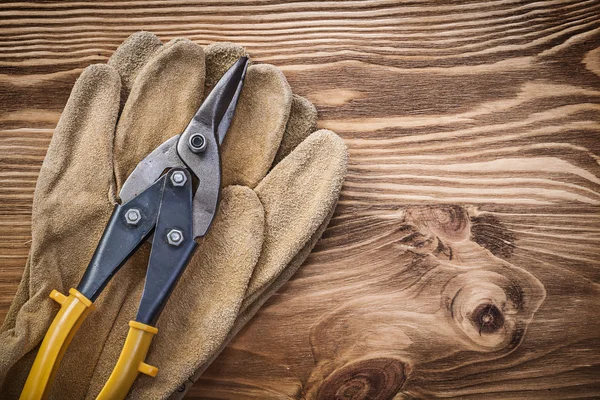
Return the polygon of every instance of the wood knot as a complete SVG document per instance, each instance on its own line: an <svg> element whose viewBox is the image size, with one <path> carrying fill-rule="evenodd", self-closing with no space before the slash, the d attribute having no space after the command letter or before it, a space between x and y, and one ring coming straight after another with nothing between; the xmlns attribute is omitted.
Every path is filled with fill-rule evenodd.
<svg viewBox="0 0 600 400"><path fill-rule="evenodd" d="M456 242L464 240L468 238L470 234L470 222L469 217L466 211L463 207L455 205L440 205L438 206L427 206L410 208L406 214L407 221L413 223L420 228L421 232L431 234L451 242Z"/></svg>
<svg viewBox="0 0 600 400"><path fill-rule="evenodd" d="M449 308L451 317L470 340L482 350L498 350L502 348L508 349L515 344L520 342L524 329L530 317L530 312L525 305L534 300L529 298L529 285L524 285L525 289L519 285L528 283L523 279L511 279L510 274L503 275L490 271L474 270L458 276L451 280L445 288L447 298L446 303Z"/></svg>
<svg viewBox="0 0 600 400"><path fill-rule="evenodd" d="M475 309L471 315L471 321L479 331L479 335L485 334L494 333L504 326L504 315L495 304L481 304Z"/></svg>
<svg viewBox="0 0 600 400"><path fill-rule="evenodd" d="M352 363L336 370L325 379L318 391L317 399L322 400L384 400L393 398L401 388L406 378L404 364L399 360L391 358L377 358L364 360Z"/></svg>

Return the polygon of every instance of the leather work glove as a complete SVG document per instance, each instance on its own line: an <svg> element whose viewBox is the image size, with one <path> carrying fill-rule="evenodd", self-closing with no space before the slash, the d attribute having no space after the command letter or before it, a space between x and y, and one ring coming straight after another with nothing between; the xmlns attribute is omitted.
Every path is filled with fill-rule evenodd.
<svg viewBox="0 0 600 400"><path fill-rule="evenodd" d="M342 140L330 130L315 131L317 113L310 102L293 94L281 71L271 65L250 65L230 130L222 148L223 191L221 203L212 227L184 272L157 324L158 331L145 362L160 369L155 378L140 374L128 396L132 398L179 398L272 293L284 283L304 261L329 222L338 199L347 163L347 150ZM0 399L18 398L42 338L59 308L48 296L53 288L63 293L76 286L96 247L115 204L121 186L136 164L165 140L182 132L211 88L234 61L247 52L235 44L217 44L203 48L187 39L175 39L164 46L155 35L142 31L125 40L106 65L89 65L77 80L53 136L36 185L32 215L32 242L28 261L15 299L0 331ZM95 398L114 368L129 328L128 321L134 319L142 291L150 246L145 243L112 279L75 336L61 362L49 398L72 399Z"/></svg>

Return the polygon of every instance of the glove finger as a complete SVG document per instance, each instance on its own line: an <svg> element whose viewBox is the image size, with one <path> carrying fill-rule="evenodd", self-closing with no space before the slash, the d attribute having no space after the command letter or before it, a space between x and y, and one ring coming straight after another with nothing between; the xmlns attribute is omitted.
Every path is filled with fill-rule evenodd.
<svg viewBox="0 0 600 400"><path fill-rule="evenodd" d="M186 39L175 39L159 49L151 59L142 67L135 80L118 124L115 140L115 174L117 181L118 191L127 177L142 159L167 139L183 131L201 103L204 87L205 69L204 52L200 46Z"/></svg>
<svg viewBox="0 0 600 400"><path fill-rule="evenodd" d="M253 316L263 304L289 280L297 271L307 258L326 229L335 211L335 203L334 205L305 245L278 274L274 268L270 278L271 283L264 286L261 291L259 288L252 296L246 296L240 309L240 313L232 330L231 337L235 336Z"/></svg>
<svg viewBox="0 0 600 400"><path fill-rule="evenodd" d="M222 148L222 169L224 185L242 185L254 188L266 174L272 164L280 144L290 112L292 95L291 90L282 72L272 65L262 64L249 67L231 126L228 132Z"/></svg>
<svg viewBox="0 0 600 400"><path fill-rule="evenodd" d="M341 138L331 131L321 130L312 134L274 168L261 182L255 190L265 210L265 236L262 252L249 285L246 302L252 303L260 293L276 279L284 269L308 242L336 204L340 192L347 166L347 149Z"/></svg>
<svg viewBox="0 0 600 400"><path fill-rule="evenodd" d="M121 77L122 86L121 93L121 106L123 106L130 92L134 82L141 69L150 59L163 45L161 41L157 36L150 32L140 31L129 36L117 49L113 54L108 61L108 65L112 66L118 72Z"/></svg>
<svg viewBox="0 0 600 400"><path fill-rule="evenodd" d="M206 71L205 94L208 94L223 75L241 56L249 56L245 48L237 44L225 42L227 43L217 43L209 45L205 47Z"/></svg>
<svg viewBox="0 0 600 400"><path fill-rule="evenodd" d="M262 206L255 193L247 187L233 186L224 189L216 218L211 229L184 273L169 300L158 322L159 333L155 337L146 362L159 367L159 373L155 378L139 377L130 393L132 398L165 398L187 380L200 365L206 362L219 347L232 327L237 315L262 246L264 213ZM105 380L100 371L110 372L118 357L127 329L127 323L137 308L137 301L127 299L112 331L122 330L108 338L97 368L98 374L91 383L88 398L98 393ZM134 290L139 298L141 287Z"/></svg>
<svg viewBox="0 0 600 400"><path fill-rule="evenodd" d="M66 234L72 235L70 228L74 226L82 226L81 221L86 221L85 225L90 225L87 218L94 215L81 215L82 204L106 208L112 180L112 145L118 110L120 87L120 79L116 71L109 66L98 64L86 68L75 84L54 133L37 181L32 212L33 243L45 248L38 240L43 238L56 241L56 230L69 229ZM52 234L46 234L49 229Z"/></svg>
<svg viewBox="0 0 600 400"><path fill-rule="evenodd" d="M317 111L313 104L305 98L294 94L292 100L290 113L280 146L273 162L273 167L284 158L313 132L317 129Z"/></svg>
<svg viewBox="0 0 600 400"><path fill-rule="evenodd" d="M53 136L36 185L32 214L32 246L29 257L31 269L25 276L29 276L28 291L31 298L23 305L10 328L0 333L0 383L4 378L6 372L15 362L39 343L52 318L55 308L48 296L51 289L65 290L75 285L91 256L112 208L109 199L112 177L111 161L113 136L118 112L120 92L120 78L114 69L105 65L93 65L85 69L75 84Z"/></svg>

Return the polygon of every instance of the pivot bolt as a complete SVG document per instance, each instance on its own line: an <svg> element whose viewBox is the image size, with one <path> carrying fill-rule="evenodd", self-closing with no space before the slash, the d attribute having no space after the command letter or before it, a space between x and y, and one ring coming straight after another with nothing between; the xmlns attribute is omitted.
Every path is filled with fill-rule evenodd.
<svg viewBox="0 0 600 400"><path fill-rule="evenodd" d="M203 134L199 133L195 133L191 135L190 136L188 142L188 146L191 151L195 153L199 153L204 152L207 146L207 142L206 139Z"/></svg>
<svg viewBox="0 0 600 400"><path fill-rule="evenodd" d="M132 225L134 226L138 224L141 219L141 214L139 210L135 208L131 208L126 212L125 216L127 224Z"/></svg>
<svg viewBox="0 0 600 400"><path fill-rule="evenodd" d="M180 171L175 171L171 176L171 181L174 186L182 186L186 183L187 179L187 178L184 173Z"/></svg>
<svg viewBox="0 0 600 400"><path fill-rule="evenodd" d="M183 234L180 230L174 229L173 229L169 231L167 235L167 239L169 244L174 246L178 246L183 242L184 238L183 239Z"/></svg>

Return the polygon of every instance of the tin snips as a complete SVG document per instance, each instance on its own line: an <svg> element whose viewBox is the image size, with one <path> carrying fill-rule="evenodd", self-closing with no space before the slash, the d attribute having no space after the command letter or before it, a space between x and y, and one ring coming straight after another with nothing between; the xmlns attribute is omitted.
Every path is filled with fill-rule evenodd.
<svg viewBox="0 0 600 400"><path fill-rule="evenodd" d="M45 335L21 395L21 399L40 399L48 396L51 384L67 346L85 318L94 308L93 303L98 298L109 281L144 241L151 240L152 246L142 295L135 319L129 322L130 329L116 366L97 399L121 399L126 396L139 373L155 376L159 369L144 362L153 337L158 331L155 325L169 297L197 247L196 239L206 235L217 211L221 186L221 164L220 147L231 123L242 88L249 60L242 56L222 77L197 111L184 132L166 141L140 162L124 183L119 194L122 203L116 205L95 252L76 289L71 287L68 297L54 290L50 295L61 307Z"/></svg>

